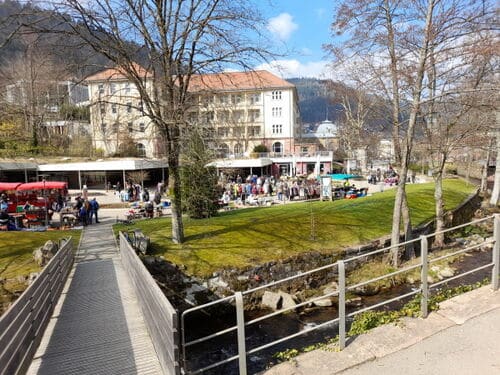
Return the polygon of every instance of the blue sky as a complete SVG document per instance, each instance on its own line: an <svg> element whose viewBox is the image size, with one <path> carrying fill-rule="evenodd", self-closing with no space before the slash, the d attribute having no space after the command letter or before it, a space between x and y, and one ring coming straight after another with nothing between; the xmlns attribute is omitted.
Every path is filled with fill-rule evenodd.
<svg viewBox="0 0 500 375"><path fill-rule="evenodd" d="M273 71L284 78L299 77L310 77L325 78L330 77L326 68L328 60L322 48L323 44L331 42L330 25L333 19L334 0L271 0L256 2L262 5L261 11L268 20L267 28L273 41L285 51L281 57L270 65L264 64L257 67Z"/></svg>

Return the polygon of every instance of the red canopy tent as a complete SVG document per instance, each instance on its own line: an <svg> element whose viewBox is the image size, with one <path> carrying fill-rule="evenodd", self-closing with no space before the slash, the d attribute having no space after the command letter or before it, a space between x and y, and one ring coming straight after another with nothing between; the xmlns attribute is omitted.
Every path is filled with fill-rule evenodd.
<svg viewBox="0 0 500 375"><path fill-rule="evenodd" d="M52 189L67 189L67 184L66 182L54 181L44 181L46 182L40 181L42 182L38 182L24 183L18 186L16 190L19 191L35 190Z"/></svg>
<svg viewBox="0 0 500 375"><path fill-rule="evenodd" d="M10 182L0 182L0 192L7 191L15 191L20 184L21 186L21 183L17 182L12 183Z"/></svg>

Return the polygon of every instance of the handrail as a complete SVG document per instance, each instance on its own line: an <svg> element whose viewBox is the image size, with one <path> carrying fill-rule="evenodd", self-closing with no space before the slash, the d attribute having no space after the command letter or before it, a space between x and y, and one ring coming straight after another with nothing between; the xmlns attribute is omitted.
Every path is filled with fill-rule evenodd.
<svg viewBox="0 0 500 375"><path fill-rule="evenodd" d="M375 309L384 305L422 293L421 304L422 317L427 317L428 307L429 290L443 284L483 269L492 268L492 285L494 290L499 289L500 251L500 213L486 218L477 220L438 232L422 236L419 238L353 257L327 265L242 292L237 292L241 296L275 286L284 282L289 281L331 268L337 267L339 275L339 284L337 290L326 295L309 299L293 306L264 315L244 323L245 328L250 325L295 309L308 304L314 301L336 295L339 295L339 317L316 326L264 344L246 351L200 368L190 371L185 366L184 371L188 374L197 374L238 359L240 363L240 375L246 374L246 356L257 352L332 323L339 322L339 346L342 350L345 346L345 328L347 319L364 312ZM345 285L345 264L352 261L371 256L387 251L395 247L399 247L419 241L421 248L421 257L419 263L396 271L351 285ZM403 294L357 310L348 314L345 313L345 295L346 291L414 270L420 268L421 272L421 284L419 288ZM428 240L435 235L459 229L471 225L478 224L492 219L494 223L494 238L477 245L472 246L432 259L428 259ZM487 264L445 279L437 282L428 283L428 265L435 262L473 250L486 244L494 244L492 255L492 261ZM185 348L215 338L232 331L238 330L238 340L241 344L245 339L243 330L236 325L206 336L186 342L185 331L185 316L197 310L205 309L218 303L229 302L237 295L231 296L186 310L181 314L182 345L185 365L187 361ZM236 313L242 316L243 310L243 304L241 300L236 305Z"/></svg>
<svg viewBox="0 0 500 375"><path fill-rule="evenodd" d="M37 277L6 312L0 318L0 375L22 373L26 371L39 344L68 276L74 262L73 241L70 237L50 260Z"/></svg>

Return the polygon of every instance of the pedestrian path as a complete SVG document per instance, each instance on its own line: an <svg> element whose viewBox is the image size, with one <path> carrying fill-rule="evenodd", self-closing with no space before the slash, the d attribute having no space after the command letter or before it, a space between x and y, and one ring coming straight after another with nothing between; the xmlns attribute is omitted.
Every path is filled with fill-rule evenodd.
<svg viewBox="0 0 500 375"><path fill-rule="evenodd" d="M490 375L500 374L500 347L498 343L500 339L500 291L493 291L489 285L453 298L440 304L440 309L430 314L426 319L416 318L404 318L399 323L380 326L365 334L350 339L346 348L340 352L333 347L328 350L321 349L302 354L290 361L285 362L265 371L260 375L389 375L393 374L416 375L469 375L473 374Z"/></svg>
<svg viewBox="0 0 500 375"><path fill-rule="evenodd" d="M103 219L102 223L88 226L84 229L80 246L76 256L76 260L62 294L28 372L29 375L70 375L74 374L91 375L124 375L131 374L157 375L162 373L158 359L147 331L142 313L133 289L122 266L118 249L111 227L112 219Z"/></svg>

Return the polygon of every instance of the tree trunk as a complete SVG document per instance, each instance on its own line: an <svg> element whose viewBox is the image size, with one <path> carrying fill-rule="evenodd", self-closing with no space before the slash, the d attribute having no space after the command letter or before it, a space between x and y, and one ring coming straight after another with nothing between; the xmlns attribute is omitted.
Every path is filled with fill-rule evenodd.
<svg viewBox="0 0 500 375"><path fill-rule="evenodd" d="M485 163L483 166L482 173L481 177L480 192L484 193L487 189L487 185L488 169L490 159L493 146L494 146L494 139L491 139L490 142L489 146L487 150L485 161Z"/></svg>
<svg viewBox="0 0 500 375"><path fill-rule="evenodd" d="M496 113L496 127L495 131L496 141L496 163L494 183L492 194L490 201L491 206L496 206L500 204L500 111Z"/></svg>
<svg viewBox="0 0 500 375"><path fill-rule="evenodd" d="M181 190L180 171L176 158L171 156L171 153L168 158L169 170L169 178L168 182L169 190L171 193L171 207L172 219L171 223L172 229L172 242L179 244L184 241L184 234L182 213Z"/></svg>
<svg viewBox="0 0 500 375"><path fill-rule="evenodd" d="M399 265L399 247L398 247L400 235L401 211L403 199L405 192L405 187L408 170L408 166L413 142L414 132L420 107L420 103L425 67L428 55L428 47L431 39L432 29L432 22L435 3L435 0L428 0L423 44L420 50L417 72L417 76L414 83L413 100L407 129L401 168L400 179L398 184L393 213L393 217L391 239L391 245L394 246L391 251L393 266L396 267Z"/></svg>
<svg viewBox="0 0 500 375"><path fill-rule="evenodd" d="M404 192L401 210L403 219L403 223L405 236L405 241L409 241L413 238L413 234L411 220L410 210L408 204L407 195L405 190ZM405 246L405 260L411 259L415 257L415 253L414 244L410 243Z"/></svg>
<svg viewBox="0 0 500 375"><path fill-rule="evenodd" d="M435 175L434 179L435 183L434 197L435 201L436 225L436 232L439 232L445 229L444 214L443 190L442 187L443 169L441 168ZM440 247L444 246L444 233L436 234L434 240L434 246Z"/></svg>

